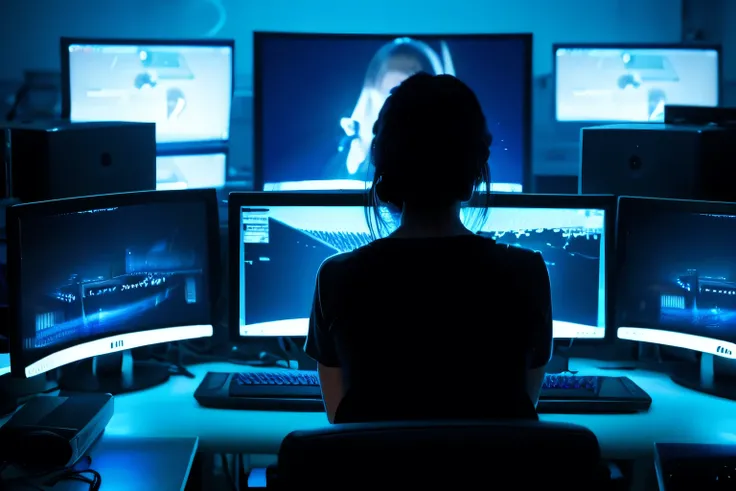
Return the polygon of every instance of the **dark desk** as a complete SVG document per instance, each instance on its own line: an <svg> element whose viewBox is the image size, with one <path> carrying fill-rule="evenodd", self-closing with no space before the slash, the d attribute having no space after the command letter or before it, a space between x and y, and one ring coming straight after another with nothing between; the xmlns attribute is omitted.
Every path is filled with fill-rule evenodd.
<svg viewBox="0 0 736 491"><path fill-rule="evenodd" d="M328 424L325 413L300 413L232 410L203 408L198 405L192 394L207 371L243 371L246 367L221 363L214 363L189 367L196 378L174 377L166 384L146 391L115 397L115 414L108 427L108 434L142 437L157 436L180 437L200 437L200 450L209 452L256 454L276 454L282 439L293 430L317 428ZM610 459L652 458L654 442L707 443L736 443L736 402L693 391L675 384L664 374L639 370L596 370L594 361L572 360L571 367L585 375L628 376L651 395L653 403L649 412L637 414L543 414L542 420L574 423L589 427L598 437L604 456Z"/></svg>
<svg viewBox="0 0 736 491"><path fill-rule="evenodd" d="M115 436L120 438L117 448L127 448L141 459L167 461L165 457L154 457L167 451L160 449L148 458L132 451L144 451L139 444L147 438L158 437L199 439L199 450L206 453L249 454L248 463L255 467L261 467L273 461L283 438L293 430L316 428L328 424L325 413L301 413L227 410L201 408L194 399L193 393L207 371L243 371L246 367L222 363L213 363L189 367L196 378L174 377L166 384L141 392L117 396L115 400L115 414L107 427L105 439ZM693 391L677 385L664 374L639 370L597 370L595 361L571 360L571 368L590 375L628 376L650 394L654 402L648 413L613 415L590 414L586 415L544 414L542 420L576 423L588 427L598 436L604 458L637 461L643 466L643 471L654 477L654 443L736 443L736 402ZM134 482L127 472L130 467L121 456L116 462L110 461L110 476L120 476ZM103 491L110 490L112 485L103 468ZM149 490L147 481L131 484L138 491ZM154 482L160 474L150 471L150 482ZM141 463L140 468L149 468L149 464ZM164 467L151 464L152 470ZM140 480L146 479L141 471Z"/></svg>
<svg viewBox="0 0 736 491"><path fill-rule="evenodd" d="M103 435L88 454L93 458L91 467L102 475L102 491L181 491L185 488L196 452L198 444L198 438L137 438ZM71 481L63 481L53 487L53 490L86 490L90 487L84 483Z"/></svg>

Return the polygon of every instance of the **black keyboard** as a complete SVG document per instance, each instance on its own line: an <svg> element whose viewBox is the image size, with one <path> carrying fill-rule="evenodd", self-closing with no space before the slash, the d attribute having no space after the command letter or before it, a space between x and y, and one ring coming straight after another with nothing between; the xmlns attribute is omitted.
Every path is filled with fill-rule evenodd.
<svg viewBox="0 0 736 491"><path fill-rule="evenodd" d="M324 411L317 371L272 370L236 373L209 372L196 390L194 395L199 404L206 407L219 408L259 410L302 411ZM647 393L626 377L579 376L570 374L547 374L544 381L537 409L540 413L629 413L649 410L651 399Z"/></svg>

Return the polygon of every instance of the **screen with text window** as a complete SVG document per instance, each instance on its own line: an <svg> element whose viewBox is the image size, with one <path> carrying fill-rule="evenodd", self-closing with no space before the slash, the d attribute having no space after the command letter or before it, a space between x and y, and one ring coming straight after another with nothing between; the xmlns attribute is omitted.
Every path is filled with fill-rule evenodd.
<svg viewBox="0 0 736 491"><path fill-rule="evenodd" d="M563 122L664 122L664 109L666 104L713 107L719 104L719 52L713 49L663 49L561 48L555 53L556 75L556 120Z"/></svg>
<svg viewBox="0 0 736 491"><path fill-rule="evenodd" d="M494 140L490 162L494 192L522 192L529 125L525 118L529 103L528 60L530 49L524 39L461 36L441 38L370 36L268 36L256 39L255 96L260 111L256 113L258 160L265 191L340 189L365 189L373 178L369 155L373 137L372 131L379 112L391 90L415 72L455 75L474 90L482 106Z"/></svg>
<svg viewBox="0 0 736 491"><path fill-rule="evenodd" d="M363 207L270 207L242 209L240 292L240 335L245 336L306 336L314 291L316 275L322 262L332 255L353 250L369 243L371 238ZM540 251L548 267L552 289L554 334L558 338L604 338L605 332L605 219L604 210L512 208L492 208L479 233L495 238L498 242ZM463 209L463 220L469 226L479 221L479 209Z"/></svg>
<svg viewBox="0 0 736 491"><path fill-rule="evenodd" d="M70 120L76 122L120 121L156 123L156 143L175 143L221 141L228 140L231 114L233 55L232 48L223 46L103 45L70 45L69 52Z"/></svg>

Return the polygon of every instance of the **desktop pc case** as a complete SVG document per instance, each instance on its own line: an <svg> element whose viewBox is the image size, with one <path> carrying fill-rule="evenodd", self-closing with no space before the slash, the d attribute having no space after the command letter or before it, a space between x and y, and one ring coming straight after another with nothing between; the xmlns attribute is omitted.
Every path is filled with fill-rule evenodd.
<svg viewBox="0 0 736 491"><path fill-rule="evenodd" d="M733 186L736 170L732 164L736 154L736 129L714 126L658 124L619 124L585 128L581 129L581 155L579 179L579 192L583 194L606 194L720 201L736 201L736 191Z"/></svg>
<svg viewBox="0 0 736 491"><path fill-rule="evenodd" d="M156 154L155 125L150 123L109 122L97 123L53 122L49 123L6 125L0 132L0 148L4 149L3 158L4 172L0 173L0 187L3 197L16 198L23 202L30 202L81 196L126 192L154 190L156 177Z"/></svg>

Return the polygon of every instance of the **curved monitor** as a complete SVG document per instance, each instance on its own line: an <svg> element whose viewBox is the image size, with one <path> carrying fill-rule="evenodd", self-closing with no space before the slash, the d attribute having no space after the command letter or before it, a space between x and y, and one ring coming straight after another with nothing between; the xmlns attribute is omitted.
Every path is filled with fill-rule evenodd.
<svg viewBox="0 0 736 491"><path fill-rule="evenodd" d="M71 39L61 38L62 97L62 116L76 122L120 121L156 123L156 139L158 144L187 145L192 143L221 145L229 139L232 98L234 89L234 40Z"/></svg>
<svg viewBox="0 0 736 491"><path fill-rule="evenodd" d="M196 190L115 194L17 205L8 209L7 222L10 306L10 350L13 375L31 377L83 359L154 344L212 336L214 305L217 291L219 260L217 204L215 190Z"/></svg>
<svg viewBox="0 0 736 491"><path fill-rule="evenodd" d="M733 245L736 238L736 204L665 199L621 197L618 206L618 286L616 321L618 338L632 341L653 343L698 351L715 356L736 359L736 249Z"/></svg>
<svg viewBox="0 0 736 491"><path fill-rule="evenodd" d="M332 255L353 250L370 242L372 237L365 215L365 193L329 194L231 193L229 199L230 272L230 298L239 300L230 302L231 335L235 339L244 336L306 336L314 289L314 280L322 262ZM575 196L500 194L494 196L492 208L483 221L477 201L471 201L462 212L466 225L503 243L539 250L547 262L552 289L554 332L555 338L600 340L606 338L607 312L608 251L612 250L612 226L614 198L610 196Z"/></svg>
<svg viewBox="0 0 736 491"><path fill-rule="evenodd" d="M528 34L438 35L311 34L254 32L254 165L255 189L268 191L363 190L372 180L372 168L367 157L372 141L372 128L389 91L415 72L456 75L475 91L484 110L495 143L490 162L495 192L529 192L531 127L532 36Z"/></svg>
<svg viewBox="0 0 736 491"><path fill-rule="evenodd" d="M631 123L664 122L664 105L677 105L715 107L719 104L719 97L721 62L720 46L685 45L567 44L554 46L555 102L555 119L559 122L627 122Z"/></svg>

